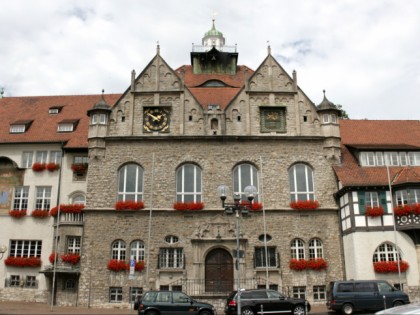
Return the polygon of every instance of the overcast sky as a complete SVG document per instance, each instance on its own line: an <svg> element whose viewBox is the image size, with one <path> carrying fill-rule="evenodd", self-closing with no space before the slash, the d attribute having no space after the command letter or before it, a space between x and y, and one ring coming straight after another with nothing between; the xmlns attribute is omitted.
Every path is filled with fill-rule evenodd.
<svg viewBox="0 0 420 315"><path fill-rule="evenodd" d="M296 69L299 86L316 105L322 101L324 88L329 101L342 105L352 119L420 119L420 1L413 0L177 0L46 0L3 0L0 12L0 87L4 87L4 96L99 94L103 88L106 93L122 93L130 84L131 71L141 72L156 54L156 46L159 41L161 55L173 69L190 62L191 43L200 44L205 32L210 30L214 12L217 29L223 33L227 45L237 45L240 65L245 65L255 70L267 55L267 44L271 46L272 54L289 74Z"/></svg>

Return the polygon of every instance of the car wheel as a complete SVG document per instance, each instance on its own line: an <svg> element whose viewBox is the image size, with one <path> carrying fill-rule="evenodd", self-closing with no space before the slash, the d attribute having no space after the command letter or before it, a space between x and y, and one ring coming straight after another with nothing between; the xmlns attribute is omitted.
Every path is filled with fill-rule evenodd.
<svg viewBox="0 0 420 315"><path fill-rule="evenodd" d="M152 310L145 313L147 315L159 315L157 311Z"/></svg>
<svg viewBox="0 0 420 315"><path fill-rule="evenodd" d="M204 310L200 312L199 315L212 315L212 312L211 312L207 310Z"/></svg>
<svg viewBox="0 0 420 315"><path fill-rule="evenodd" d="M248 307L244 307L246 308L242 308L241 313L241 315L255 315L253 311Z"/></svg>
<svg viewBox="0 0 420 315"><path fill-rule="evenodd" d="M342 313L347 314L345 315L349 315L353 314L354 309L353 305L349 303L345 303L342 307Z"/></svg>
<svg viewBox="0 0 420 315"><path fill-rule="evenodd" d="M304 306L300 305L297 305L293 310L293 315L305 315L306 313L305 314L305 310Z"/></svg>
<svg viewBox="0 0 420 315"><path fill-rule="evenodd" d="M401 301L396 301L393 303L393 307L399 306L405 304Z"/></svg>

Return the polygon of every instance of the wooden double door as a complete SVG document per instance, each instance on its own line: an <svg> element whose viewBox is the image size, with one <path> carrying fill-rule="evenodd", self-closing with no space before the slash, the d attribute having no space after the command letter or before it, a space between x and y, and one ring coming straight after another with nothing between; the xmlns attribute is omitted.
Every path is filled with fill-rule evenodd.
<svg viewBox="0 0 420 315"><path fill-rule="evenodd" d="M209 252L205 260L205 292L231 292L233 289L234 274L233 269L233 259L231 254L227 250L218 248L213 250Z"/></svg>

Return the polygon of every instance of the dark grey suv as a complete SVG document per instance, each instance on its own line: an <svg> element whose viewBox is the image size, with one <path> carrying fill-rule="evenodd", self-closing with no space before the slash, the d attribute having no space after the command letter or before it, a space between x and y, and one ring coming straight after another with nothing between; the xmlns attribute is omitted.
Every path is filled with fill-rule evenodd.
<svg viewBox="0 0 420 315"><path fill-rule="evenodd" d="M210 304L196 301L184 293L176 291L148 291L142 296L141 300L134 305L134 309L138 310L138 315L212 315L216 315L216 309Z"/></svg>
<svg viewBox="0 0 420 315"><path fill-rule="evenodd" d="M240 291L240 299L241 315L254 315L263 313L266 314L283 314L304 315L311 310L310 303L303 299L289 298L274 290L260 289L255 290L244 290ZM225 311L225 315L237 315L237 306L238 295L236 290L229 295L226 302Z"/></svg>

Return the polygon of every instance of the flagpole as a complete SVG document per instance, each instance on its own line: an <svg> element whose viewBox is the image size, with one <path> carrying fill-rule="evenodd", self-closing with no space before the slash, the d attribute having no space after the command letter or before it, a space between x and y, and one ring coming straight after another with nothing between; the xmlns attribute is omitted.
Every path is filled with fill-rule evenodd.
<svg viewBox="0 0 420 315"><path fill-rule="evenodd" d="M265 260L266 280L266 289L270 288L269 287L268 282L268 254L267 241L266 222L265 212L264 197L264 192L263 175L263 171L262 156L260 156L260 160L261 178L261 192L260 197L261 195L261 199L260 201L262 205L263 216L263 220L264 240Z"/></svg>
<svg viewBox="0 0 420 315"><path fill-rule="evenodd" d="M152 171L151 182L150 203L149 217L148 232L147 252L146 259L146 277L147 285L149 285L149 267L150 247L151 236L152 220L153 200L154 179L155 161L155 154L153 151L152 158Z"/></svg>

